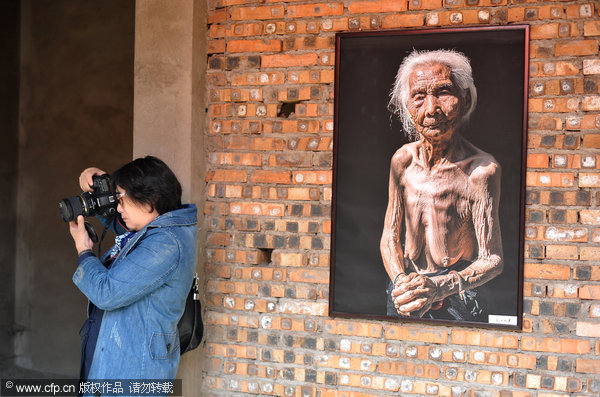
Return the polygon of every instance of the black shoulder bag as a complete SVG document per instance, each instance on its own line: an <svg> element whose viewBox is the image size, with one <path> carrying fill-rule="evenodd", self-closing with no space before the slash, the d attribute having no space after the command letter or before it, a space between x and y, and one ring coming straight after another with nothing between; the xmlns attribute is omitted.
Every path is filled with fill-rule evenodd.
<svg viewBox="0 0 600 397"><path fill-rule="evenodd" d="M200 344L203 336L203 324L201 314L201 303L199 299L198 277L197 272L194 276L191 289L187 297L184 312L178 324L179 337L180 341L180 354L184 354L184 353L194 349Z"/></svg>

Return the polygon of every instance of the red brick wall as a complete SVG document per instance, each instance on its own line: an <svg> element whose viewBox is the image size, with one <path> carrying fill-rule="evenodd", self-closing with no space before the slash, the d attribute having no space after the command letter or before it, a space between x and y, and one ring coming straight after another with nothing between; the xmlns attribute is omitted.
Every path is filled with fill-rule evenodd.
<svg viewBox="0 0 600 397"><path fill-rule="evenodd" d="M600 43L600 15L597 1L461 0L392 0L344 1L209 0L208 74L207 85L209 124L206 131L208 158L206 221L206 364L202 395L359 396L397 395L550 397L554 396L600 396ZM523 333L363 320L328 318L328 293L331 199L335 31L447 26L531 24L531 42ZM299 101L289 118L277 117L283 101Z"/></svg>

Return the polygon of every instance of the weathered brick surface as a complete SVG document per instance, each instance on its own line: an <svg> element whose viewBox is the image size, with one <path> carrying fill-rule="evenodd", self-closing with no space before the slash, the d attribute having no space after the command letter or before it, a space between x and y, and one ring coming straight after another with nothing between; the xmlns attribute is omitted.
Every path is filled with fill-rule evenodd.
<svg viewBox="0 0 600 397"><path fill-rule="evenodd" d="M206 127L207 163L207 186L205 258L206 358L201 396L251 395L354 397L399 395L517 397L600 396L600 120L600 7L596 1L476 0L209 0L207 77L208 123ZM523 332L513 332L334 318L328 317L329 258L331 223L335 33L344 31L523 24L531 27L526 189Z"/></svg>

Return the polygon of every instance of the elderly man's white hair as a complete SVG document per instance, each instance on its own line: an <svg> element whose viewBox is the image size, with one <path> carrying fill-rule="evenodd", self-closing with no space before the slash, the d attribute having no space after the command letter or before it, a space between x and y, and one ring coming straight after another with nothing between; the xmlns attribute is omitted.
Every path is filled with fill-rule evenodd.
<svg viewBox="0 0 600 397"><path fill-rule="evenodd" d="M391 98L389 104L390 111L398 116L403 125L406 134L412 140L418 140L418 135L415 126L410 116L407 106L410 94L409 78L415 67L424 65L437 64L447 65L451 70L451 78L465 99L467 92L470 93L470 102L469 107L461 119L460 124L462 124L469 120L470 116L475 108L477 101L477 94L472 75L472 70L469 59L463 54L454 50L441 49L430 51L419 51L415 50L405 58L399 68L394 85L390 94Z"/></svg>

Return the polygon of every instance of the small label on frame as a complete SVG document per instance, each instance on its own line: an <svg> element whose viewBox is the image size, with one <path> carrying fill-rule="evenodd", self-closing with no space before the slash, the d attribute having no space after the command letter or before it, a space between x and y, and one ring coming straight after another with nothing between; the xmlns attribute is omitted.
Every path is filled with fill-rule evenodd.
<svg viewBox="0 0 600 397"><path fill-rule="evenodd" d="M488 318L488 322L491 324L512 325L516 326L517 324L517 316L494 315L493 315L489 315Z"/></svg>

